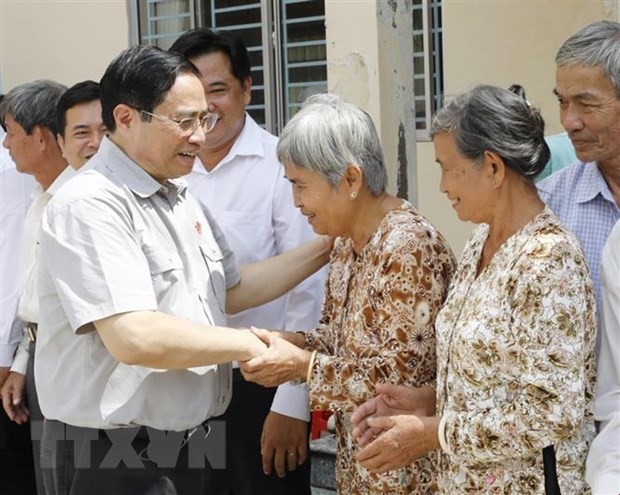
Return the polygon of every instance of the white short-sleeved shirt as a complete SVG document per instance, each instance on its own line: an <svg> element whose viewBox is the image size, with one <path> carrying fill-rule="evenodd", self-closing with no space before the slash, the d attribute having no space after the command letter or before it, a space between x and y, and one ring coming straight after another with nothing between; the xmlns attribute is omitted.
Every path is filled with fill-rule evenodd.
<svg viewBox="0 0 620 495"><path fill-rule="evenodd" d="M40 233L42 213L51 198L60 187L74 176L76 171L68 165L44 192L40 184L37 184L32 194L32 201L26 214L25 225L25 233L23 242L24 254L24 262L21 289L17 312L20 322L39 323L38 283L39 233ZM30 340L28 334L24 333L18 347L10 370L25 375L27 370L30 353Z"/></svg>
<svg viewBox="0 0 620 495"><path fill-rule="evenodd" d="M602 252L601 267L602 302L601 307L601 349L598 357L597 376L597 388L594 409L595 419L601 422L600 431L592 443L589 451L586 468L586 477L595 495L612 494L620 494L620 222L618 222L612 231Z"/></svg>
<svg viewBox="0 0 620 495"><path fill-rule="evenodd" d="M45 417L82 427L103 428L143 425L166 430L182 430L196 426L209 417L224 412L230 399L231 378L230 365L212 365L183 370L160 370L118 363L105 348L92 322L120 313L143 310L156 310L207 325L225 324L224 309L226 290L238 283L240 278L233 255L214 221L187 192L184 180L178 179L159 184L109 140L104 139L98 152L83 171L58 191L47 207L42 220L40 274L40 321L36 351L35 375L41 408Z"/></svg>
<svg viewBox="0 0 620 495"><path fill-rule="evenodd" d="M14 354L22 334L22 326L16 318L16 314L23 261L23 235L25 220L25 215L30 199L30 194L36 184L32 177L18 172L7 150L1 146L5 135L4 131L0 126L0 367L9 367L12 363Z"/></svg>

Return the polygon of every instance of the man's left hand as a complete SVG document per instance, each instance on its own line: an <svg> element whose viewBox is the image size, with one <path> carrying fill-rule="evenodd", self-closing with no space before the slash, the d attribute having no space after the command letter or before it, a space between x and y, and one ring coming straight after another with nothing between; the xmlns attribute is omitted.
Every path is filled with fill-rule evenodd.
<svg viewBox="0 0 620 495"><path fill-rule="evenodd" d="M308 428L307 422L302 420L270 411L265 420L261 440L261 451L264 474L269 475L274 467L277 475L281 478L285 477L287 471L293 471L307 460Z"/></svg>

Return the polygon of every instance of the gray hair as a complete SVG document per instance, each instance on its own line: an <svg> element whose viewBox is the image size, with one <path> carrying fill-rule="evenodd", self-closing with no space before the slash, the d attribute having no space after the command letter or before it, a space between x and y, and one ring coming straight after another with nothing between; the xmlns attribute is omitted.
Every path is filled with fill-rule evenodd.
<svg viewBox="0 0 620 495"><path fill-rule="evenodd" d="M281 162L293 165L322 175L331 186L336 187L342 178L349 164L357 164L361 169L366 186L371 193L377 196L385 192L387 185L387 174L380 142L374 125L369 115L359 108L346 102L335 94L319 94L308 97L299 112L290 120L281 133L277 149L277 156Z"/></svg>
<svg viewBox="0 0 620 495"><path fill-rule="evenodd" d="M605 75L615 88L616 96L620 99L620 23L609 21L599 21L589 25L574 34L565 41L557 52L555 60L558 66L580 65L590 67L601 67Z"/></svg>
<svg viewBox="0 0 620 495"><path fill-rule="evenodd" d="M58 132L57 126L56 107L60 98L67 88L62 84L49 80L37 80L32 82L23 84L12 89L2 100L0 104L0 122L4 128L6 115L11 114L12 118L23 128L26 134L30 134L35 126L47 127L55 136Z"/></svg>
<svg viewBox="0 0 620 495"><path fill-rule="evenodd" d="M531 107L521 86L515 84L508 90L494 86L480 85L454 98L436 113L432 122L431 135L433 137L440 133L447 133L452 136L460 153L465 157L480 164L486 150L501 156L507 166L531 182L543 170L550 157L550 151L544 139L544 121L539 111Z"/></svg>

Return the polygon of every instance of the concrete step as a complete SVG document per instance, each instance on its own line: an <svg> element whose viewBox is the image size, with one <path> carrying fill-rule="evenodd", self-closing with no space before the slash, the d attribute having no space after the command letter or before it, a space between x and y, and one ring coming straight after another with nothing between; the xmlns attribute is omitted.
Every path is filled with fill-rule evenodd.
<svg viewBox="0 0 620 495"><path fill-rule="evenodd" d="M335 495L336 491L335 490L331 490L313 487L311 487L311 494L314 495Z"/></svg>
<svg viewBox="0 0 620 495"><path fill-rule="evenodd" d="M311 479L312 495L332 495L336 493L335 488L335 468L336 442L335 435L330 433L310 442L310 450L312 458Z"/></svg>

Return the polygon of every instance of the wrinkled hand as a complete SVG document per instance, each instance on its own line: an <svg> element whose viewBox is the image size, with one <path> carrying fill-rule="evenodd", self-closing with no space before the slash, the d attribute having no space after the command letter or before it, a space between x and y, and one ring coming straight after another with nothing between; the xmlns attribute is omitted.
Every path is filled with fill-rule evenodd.
<svg viewBox="0 0 620 495"><path fill-rule="evenodd" d="M308 422L270 411L265 420L261 440L261 450L263 470L266 475L270 475L274 467L278 477L282 478L286 476L286 471L294 471L298 465L303 464L307 458Z"/></svg>
<svg viewBox="0 0 620 495"><path fill-rule="evenodd" d="M241 372L246 380L257 383L266 387L273 387L297 378L305 378L309 362L310 353L301 349L281 338L275 333L253 328L252 330L268 347L264 353L248 361L240 363Z"/></svg>
<svg viewBox="0 0 620 495"><path fill-rule="evenodd" d="M303 334L295 332L278 330L271 330L271 333L274 334L299 348L303 348L305 343L305 337Z"/></svg>
<svg viewBox="0 0 620 495"><path fill-rule="evenodd" d="M360 464L371 472L380 473L404 467L430 451L438 448L438 430L439 418L420 417L409 414L368 419L371 428L381 432L374 440L357 453L355 457Z"/></svg>
<svg viewBox="0 0 620 495"><path fill-rule="evenodd" d="M359 445L364 446L380 434L380 430L373 429L368 422L369 418L411 414L418 416L432 416L435 411L435 391L429 387L422 387L418 388L391 384L378 384L376 388L379 395L358 407L354 412L351 418L354 427L352 433Z"/></svg>
<svg viewBox="0 0 620 495"><path fill-rule="evenodd" d="M16 372L11 372L5 381L0 392L3 407L8 417L17 424L22 424L27 422L29 417L29 411L26 405L26 399L25 395L26 389L26 376Z"/></svg>

